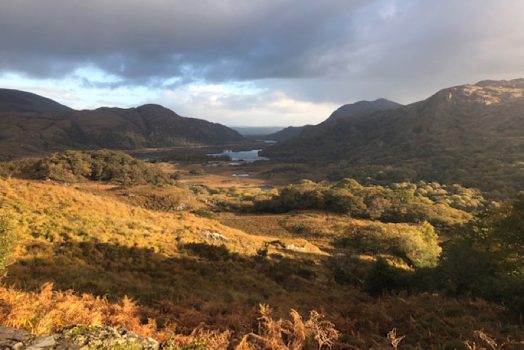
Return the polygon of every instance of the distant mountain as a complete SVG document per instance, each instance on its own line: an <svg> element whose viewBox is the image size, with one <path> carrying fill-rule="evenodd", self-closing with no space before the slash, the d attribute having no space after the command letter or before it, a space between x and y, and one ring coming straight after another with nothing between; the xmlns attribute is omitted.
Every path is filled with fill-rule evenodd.
<svg viewBox="0 0 524 350"><path fill-rule="evenodd" d="M400 107L400 104L382 98L374 101L361 101L351 104L347 104L342 106L332 113L329 118L319 125L331 124L348 118L354 118L367 115L373 112L378 111L393 109ZM307 126L293 127L291 126L269 135L265 135L263 139L278 141L280 142L289 140L294 138L300 136L304 129L311 129L312 125L305 125Z"/></svg>
<svg viewBox="0 0 524 350"><path fill-rule="evenodd" d="M47 98L31 93L17 90L7 89L0 89L0 112L33 112L52 113L56 113L72 111L72 109L57 102Z"/></svg>
<svg viewBox="0 0 524 350"><path fill-rule="evenodd" d="M283 129L282 127L271 126L263 127L265 126L259 127L239 126L230 127L237 132L244 136L257 137L266 135L271 134Z"/></svg>
<svg viewBox="0 0 524 350"><path fill-rule="evenodd" d="M335 111L324 121L317 125L308 125L301 127L292 127L285 129L280 133L272 135L279 143L263 152L272 157L287 158L291 158L295 160L295 152L313 152L313 155L329 152L338 145L345 142L345 138L351 130L346 130L347 127L360 119L365 119L371 114L399 108L400 104L384 99L380 99L373 101L361 101L351 104L347 104L342 106ZM304 158L310 160L309 153L303 153ZM298 155L298 160L302 157Z"/></svg>
<svg viewBox="0 0 524 350"><path fill-rule="evenodd" d="M296 137L301 133L304 128L304 126L296 127L290 126L279 131L268 135L265 135L264 138L266 140L271 140L281 142Z"/></svg>
<svg viewBox="0 0 524 350"><path fill-rule="evenodd" d="M368 115L375 112L380 111L393 110L402 106L402 105L392 101L382 98L372 101L359 101L355 103L351 104L347 104L340 107L332 113L324 123L331 123L336 122L350 118L357 118Z"/></svg>
<svg viewBox="0 0 524 350"><path fill-rule="evenodd" d="M288 161L311 162L319 164L331 164L330 170L333 177L352 176L359 178L390 181L426 179L450 183L457 182L491 191L497 189L505 193L524 188L524 78L508 81L486 81L444 89L425 100L393 109L372 111L352 117L338 117L338 110L326 121L316 126L306 127L299 136L272 146L263 152L265 156Z"/></svg>
<svg viewBox="0 0 524 350"><path fill-rule="evenodd" d="M95 110L76 111L40 96L19 91L3 90L0 94L0 153L5 157L22 154L41 153L58 150L103 148L118 149L134 149L156 147L166 147L191 144L215 145L242 142L243 138L239 133L225 126L198 119L181 117L171 110L158 105L147 105L128 109L103 107Z"/></svg>

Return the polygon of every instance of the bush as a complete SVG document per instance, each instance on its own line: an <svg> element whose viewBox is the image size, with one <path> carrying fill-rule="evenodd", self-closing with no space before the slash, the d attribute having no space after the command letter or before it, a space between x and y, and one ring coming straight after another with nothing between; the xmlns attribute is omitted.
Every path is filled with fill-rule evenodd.
<svg viewBox="0 0 524 350"><path fill-rule="evenodd" d="M184 244L183 248L188 250L195 255L204 259L212 261L223 261L230 260L233 256L225 245L216 246L205 243L188 243Z"/></svg>
<svg viewBox="0 0 524 350"><path fill-rule="evenodd" d="M364 290L369 294L373 296L378 296L388 292L403 289L408 285L409 285L406 272L395 269L388 264L386 260L379 258L372 267L364 280Z"/></svg>
<svg viewBox="0 0 524 350"><path fill-rule="evenodd" d="M134 158L123 152L104 150L98 150L96 151L68 151L60 153L55 153L36 162L33 167L33 177L40 179L49 179L62 182L79 182L89 180L96 181L111 182L124 186L145 185L143 184L162 185L174 182L156 166Z"/></svg>
<svg viewBox="0 0 524 350"><path fill-rule="evenodd" d="M347 232L345 236L339 237L333 241L333 245L338 248L348 249L361 253L375 255L382 255L386 254L395 256L401 258L409 265L416 267L431 267L436 266L441 250L438 241L438 237L432 225L426 222L418 225L396 224L384 224L374 223L365 227L359 228L352 228Z"/></svg>
<svg viewBox="0 0 524 350"><path fill-rule="evenodd" d="M340 284L363 285L363 280L366 274L365 267L359 259L350 254L344 254L346 255L336 256L330 257L326 262L327 267L330 269L336 282Z"/></svg>
<svg viewBox="0 0 524 350"><path fill-rule="evenodd" d="M417 192L417 185L409 183L394 184L388 187L378 186L363 186L353 179L345 179L337 183L329 185L307 181L294 185L286 186L276 195L268 199L257 200L252 208L257 211L274 212L286 212L294 210L326 210L346 214L353 217L391 222L405 222L418 223L426 221L440 225L451 225L465 222L470 218L469 214L452 206L455 202L463 199L460 194L449 193L441 188L441 197L433 197L435 201L425 195L427 191L423 189ZM472 205L468 205L468 209L478 209ZM475 199L480 203L482 199Z"/></svg>
<svg viewBox="0 0 524 350"><path fill-rule="evenodd" d="M445 291L454 295L464 294L481 295L485 293L495 283L496 267L490 259L488 255L475 249L471 246L471 242L464 240L459 240L461 241L448 243L438 267L438 270L442 286Z"/></svg>

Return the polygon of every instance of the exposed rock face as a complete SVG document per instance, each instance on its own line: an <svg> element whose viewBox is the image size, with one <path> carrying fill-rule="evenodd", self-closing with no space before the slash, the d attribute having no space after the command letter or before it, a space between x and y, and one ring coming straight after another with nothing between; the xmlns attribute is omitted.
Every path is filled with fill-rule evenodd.
<svg viewBox="0 0 524 350"><path fill-rule="evenodd" d="M46 336L34 336L23 330L4 328L0 328L0 350L63 350L119 349L146 350L155 350L159 349L159 343L153 339L140 336L134 333L106 326L72 326L74 327L65 328L54 334Z"/></svg>

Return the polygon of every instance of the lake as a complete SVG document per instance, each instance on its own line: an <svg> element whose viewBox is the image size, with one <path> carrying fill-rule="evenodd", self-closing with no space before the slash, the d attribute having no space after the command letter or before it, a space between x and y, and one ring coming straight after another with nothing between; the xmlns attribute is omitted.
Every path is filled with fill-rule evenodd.
<svg viewBox="0 0 524 350"><path fill-rule="evenodd" d="M266 157L259 156L260 149L256 150L238 151L226 150L220 153L208 154L206 155L214 157L219 157L228 156L233 161L239 161L252 162L262 160L270 160Z"/></svg>

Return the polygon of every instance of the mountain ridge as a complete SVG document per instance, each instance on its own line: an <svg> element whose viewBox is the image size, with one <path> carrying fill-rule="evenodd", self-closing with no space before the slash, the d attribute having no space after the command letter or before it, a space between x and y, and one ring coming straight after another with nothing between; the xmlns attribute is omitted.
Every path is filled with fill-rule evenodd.
<svg viewBox="0 0 524 350"><path fill-rule="evenodd" d="M368 177L384 180L390 176L397 181L406 180L431 179L447 183L459 182L468 186L489 189L497 188L499 181L512 183L511 188L524 188L524 176L518 165L524 157L524 78L508 81L482 81L476 84L468 84L442 89L424 100L394 109L369 113L363 117L343 120L334 124L326 121L315 126L308 127L298 136L270 147L262 153L266 156L279 160L323 164L334 164L338 176L355 176L362 179Z"/></svg>
<svg viewBox="0 0 524 350"><path fill-rule="evenodd" d="M33 93L20 90L0 88L0 111L7 112L45 112L56 113L72 111L73 109L57 102L53 100Z"/></svg>
<svg viewBox="0 0 524 350"><path fill-rule="evenodd" d="M201 119L183 117L171 110L158 104L147 104L132 108L102 107L92 110L73 110L54 101L38 95L15 90L0 90L0 153L6 157L14 155L36 154L67 149L109 148L114 149L132 149L158 147L167 147L192 144L223 144L243 142L244 138L237 132L223 125L206 121Z"/></svg>

